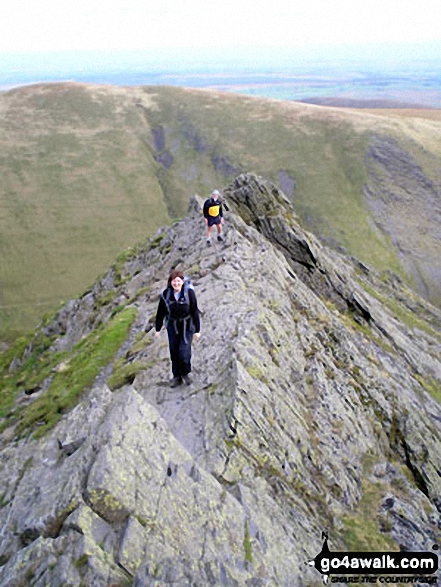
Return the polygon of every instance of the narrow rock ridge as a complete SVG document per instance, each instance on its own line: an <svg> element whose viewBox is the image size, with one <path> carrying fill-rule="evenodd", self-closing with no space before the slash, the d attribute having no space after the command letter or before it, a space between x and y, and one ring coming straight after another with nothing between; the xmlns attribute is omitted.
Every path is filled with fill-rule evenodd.
<svg viewBox="0 0 441 587"><path fill-rule="evenodd" d="M227 202L225 241L206 248L199 196L192 197L187 218L161 230L147 243L123 254L81 299L71 301L48 323L41 326L22 354L11 361L10 374L19 373L43 334L51 343L41 356L60 357L60 361L32 396L19 393L1 434L0 586L21 585L248 586L309 586L321 584L320 574L304 564L321 550L323 530L327 532L332 550L428 550L440 543L441 503L440 312L411 293L394 275L382 276L357 261L328 250L299 226L289 201L277 187L254 175L242 174L224 191ZM27 409L52 391L51 383L81 351L81 345L118 315L135 308L136 316L120 349L55 426L37 439L40 421L25 429L22 421ZM157 341L152 328L159 296L172 266L182 268L194 283L201 311L202 337L193 344L193 384L170 389L170 365L165 332Z"/></svg>

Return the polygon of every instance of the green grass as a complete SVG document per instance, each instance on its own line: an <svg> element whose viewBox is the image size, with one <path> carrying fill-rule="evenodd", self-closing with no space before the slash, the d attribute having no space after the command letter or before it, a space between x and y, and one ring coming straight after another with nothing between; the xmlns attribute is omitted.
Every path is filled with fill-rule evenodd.
<svg viewBox="0 0 441 587"><path fill-rule="evenodd" d="M385 486L371 482L367 478L367 474L375 461L375 458L368 455L364 460L364 465L365 475L362 482L362 498L353 511L342 518L343 527L339 534L346 546L347 550L354 552L371 551L398 551L397 543L379 530L379 522L377 519L377 513L381 501L386 491Z"/></svg>
<svg viewBox="0 0 441 587"><path fill-rule="evenodd" d="M52 370L65 358L66 353L50 353L49 349L52 340L41 334L36 339L31 335L17 339L14 344L4 353L0 357L0 418L5 418L11 415L11 411L15 403L15 398L19 390L30 390L42 384L45 379L50 375ZM25 351L32 343L32 352L27 354L20 367L14 370L10 370L10 366L14 358L20 358L24 356Z"/></svg>
<svg viewBox="0 0 441 587"><path fill-rule="evenodd" d="M383 295L373 288L368 285L364 280L359 280L363 287L371 296L375 298L387 307L394 315L397 318L405 325L412 329L419 329L433 337L439 341L441 341L441 334L431 327L428 322L418 317L418 315L405 307L404 304L399 304L390 296Z"/></svg>
<svg viewBox="0 0 441 587"><path fill-rule="evenodd" d="M77 86L55 85L42 90L35 89L0 96L1 100L9 106L8 114L0 119L0 130L8 132L8 140L1 140L0 170L2 175L0 190L1 219L0 223L2 291L0 295L0 339L9 340L35 325L43 312L56 308L60 302L76 296L96 278L124 248L144 240L169 220L161 189L156 178L156 165L145 141L150 131L136 108L124 108L121 99L109 93L96 93L92 85L90 91ZM25 123L17 124L21 118Z"/></svg>
<svg viewBox="0 0 441 587"><path fill-rule="evenodd" d="M416 375L416 378L421 385L437 402L441 404L441 384L435 379L431 377L427 377L425 378L419 375Z"/></svg>
<svg viewBox="0 0 441 587"><path fill-rule="evenodd" d="M12 413L11 421L17 423L16 431L22 434L36 429L34 436L41 437L57 423L63 414L72 409L77 403L82 393L91 386L99 373L113 358L125 339L136 316L137 310L130 306L118 314L106 324L102 326L78 343L70 353L51 354L43 344L37 347L21 368L9 379L7 389L2 390L0 414L4 417ZM49 375L53 375L48 389L26 408L13 409L17 388L29 387L43 382ZM11 356L12 348L3 359L4 369ZM62 362L62 368L53 369Z"/></svg>
<svg viewBox="0 0 441 587"><path fill-rule="evenodd" d="M252 549L248 523L247 519L245 522L244 535L244 540L243 542L245 555L244 560L245 560L245 564L251 564L253 559L252 554Z"/></svg>
<svg viewBox="0 0 441 587"><path fill-rule="evenodd" d="M145 364L139 361L135 361L125 364L124 359L119 359L115 364L112 373L107 382L108 387L113 391L118 389L127 384L131 384L138 373L150 366L150 364Z"/></svg>

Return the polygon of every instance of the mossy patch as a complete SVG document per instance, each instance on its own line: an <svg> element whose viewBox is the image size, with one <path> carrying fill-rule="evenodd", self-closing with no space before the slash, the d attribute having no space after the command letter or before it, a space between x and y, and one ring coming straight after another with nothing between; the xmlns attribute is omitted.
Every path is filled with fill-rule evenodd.
<svg viewBox="0 0 441 587"><path fill-rule="evenodd" d="M117 294L116 294L115 290L110 290L102 296L97 298L95 301L94 308L96 309L107 305L111 303L114 299Z"/></svg>
<svg viewBox="0 0 441 587"><path fill-rule="evenodd" d="M128 384L132 384L137 374L141 371L152 365L146 364L139 361L133 361L126 364L123 359L118 359L115 363L112 374L107 381L107 384L111 391L114 391Z"/></svg>
<svg viewBox="0 0 441 587"><path fill-rule="evenodd" d="M265 372L262 366L256 364L254 365L248 365L245 367L247 371L252 378L257 379L267 384L267 380L265 376Z"/></svg>
<svg viewBox="0 0 441 587"><path fill-rule="evenodd" d="M116 287L121 285L128 281L132 276L127 276L123 277L123 275L126 263L132 259L135 258L139 251L139 247L129 247L118 256L112 268L114 271L114 283Z"/></svg>
<svg viewBox="0 0 441 587"><path fill-rule="evenodd" d="M135 339L132 345L126 354L126 358L131 358L141 353L149 346L153 344L154 340L152 337L147 337L146 332L139 332L135 337Z"/></svg>
<svg viewBox="0 0 441 587"><path fill-rule="evenodd" d="M0 418L11 418L17 394L24 391L26 393L32 390L37 390L56 368L66 357L68 353L51 353L50 349L53 339L40 332L36 336L32 335L18 339L0 358ZM4 429L9 423L8 419L0 425L0 429Z"/></svg>
<svg viewBox="0 0 441 587"><path fill-rule="evenodd" d="M424 320L420 318L413 312L402 304L397 303L392 297L383 295L367 284L363 280L362 284L363 288L373 297L379 301L391 311L395 317L399 319L405 325L412 329L418 329L428 334L437 340L441 342L441 335Z"/></svg>
<svg viewBox="0 0 441 587"><path fill-rule="evenodd" d="M74 561L74 564L75 568L79 569L87 565L89 559L89 555L87 554L83 554L83 555Z"/></svg>
<svg viewBox="0 0 441 587"><path fill-rule="evenodd" d="M148 285L141 288L132 296L128 302L129 303L133 303L144 296L148 297L148 295L152 290L152 286Z"/></svg>
<svg viewBox="0 0 441 587"><path fill-rule="evenodd" d="M348 550L356 552L369 551L398 551L399 549L395 541L390 538L380 531L379 522L375 514L379 508L380 502L385 492L385 486L370 481L365 477L362 483L363 495L353 512L349 513L342 518L343 528L340 534ZM373 457L368 456L365 460L364 465L365 472L370 469L374 461Z"/></svg>
<svg viewBox="0 0 441 587"><path fill-rule="evenodd" d="M149 244L150 245L150 249L154 249L158 247L161 243L165 235L165 233L164 233L162 234L161 234L152 239Z"/></svg>
<svg viewBox="0 0 441 587"><path fill-rule="evenodd" d="M431 377L427 377L425 378L420 375L416 375L416 378L420 384L437 402L441 404L441 385L438 381Z"/></svg>
<svg viewBox="0 0 441 587"><path fill-rule="evenodd" d="M92 510L109 523L119 523L125 521L129 515L127 508L119 502L119 500L105 489L92 489L86 499Z"/></svg>
<svg viewBox="0 0 441 587"><path fill-rule="evenodd" d="M242 361L242 365L250 376L251 377L260 381L266 385L269 384L266 371L263 365L256 360L253 360L253 362L249 361Z"/></svg>
<svg viewBox="0 0 441 587"><path fill-rule="evenodd" d="M243 544L244 548L245 556L244 555L245 564L251 564L253 560L252 553L251 541L248 524L248 520L245 521L244 534L244 539Z"/></svg>
<svg viewBox="0 0 441 587"><path fill-rule="evenodd" d="M92 385L100 370L110 362L125 339L137 313L136 307L129 307L109 321L107 325L102 325L95 331L78 343L70 353L70 359L65 368L54 373L48 389L29 406L19 412L17 430L20 434L39 426L34 433L35 437L41 437L57 423L63 414L67 412L75 406L82 392ZM47 361L44 370L37 375L39 379L45 376L52 363L50 357L41 357Z"/></svg>

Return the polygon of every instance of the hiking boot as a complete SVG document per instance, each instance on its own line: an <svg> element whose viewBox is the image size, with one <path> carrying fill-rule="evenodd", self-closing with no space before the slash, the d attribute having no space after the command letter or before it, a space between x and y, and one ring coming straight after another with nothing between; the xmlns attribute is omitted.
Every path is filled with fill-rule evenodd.
<svg viewBox="0 0 441 587"><path fill-rule="evenodd" d="M180 377L174 377L170 385L171 388L173 388L177 387L182 384L182 378Z"/></svg>
<svg viewBox="0 0 441 587"><path fill-rule="evenodd" d="M207 246L211 246L211 241L212 240L208 239L207 239L206 243L207 241Z"/></svg>
<svg viewBox="0 0 441 587"><path fill-rule="evenodd" d="M191 385L192 381L189 375L187 374L188 375L184 375L182 378L186 385Z"/></svg>
<svg viewBox="0 0 441 587"><path fill-rule="evenodd" d="M220 235L218 235L217 238L217 240L221 242L222 241L224 240L222 236Z"/></svg>

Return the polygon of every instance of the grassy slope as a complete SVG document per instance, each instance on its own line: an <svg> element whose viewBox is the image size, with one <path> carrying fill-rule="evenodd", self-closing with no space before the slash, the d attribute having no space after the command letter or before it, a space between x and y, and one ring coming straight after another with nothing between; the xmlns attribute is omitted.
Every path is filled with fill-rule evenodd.
<svg viewBox="0 0 441 587"><path fill-rule="evenodd" d="M268 100L219 92L168 87L122 88L76 84L54 84L21 88L0 95L0 116L1 140L0 231L2 290L0 294L0 331L26 331L48 309L84 290L121 250L152 234L157 227L186 213L189 197L194 191L205 197L214 187L223 188L240 171L253 171L281 185L283 176L296 185L289 195L304 225L332 244L343 246L353 255L382 269L390 269L404 275L399 255L387 236L376 228L365 205L363 190L367 180L366 153L372 134L394 137L406 150L410 150L429 178L440 174L440 122L433 114L424 118L384 111L371 113ZM165 153L174 160L170 167L162 166L154 157ZM164 145L154 141L152 129L163 132Z"/></svg>
<svg viewBox="0 0 441 587"><path fill-rule="evenodd" d="M372 228L364 208L363 189L366 179L364 160L370 134L369 126L363 113L353 113L292 103L264 100L226 94L169 88L154 88L153 92L160 95L161 109L148 115L152 124L163 124L167 129L167 135L170 146L180 144L173 150L176 159L188 160L189 141L184 141L186 120L198 131L199 141L212 146L212 150L198 155L196 189L208 191L216 178L210 172L209 154L214 153L227 154L237 168L254 171L278 183L279 172L286 172L296 183L293 200L296 211L309 228L324 237L347 248L350 252L362 259L368 260L381 269L388 268L400 272L399 262L387 239ZM168 171L169 181L179 184L175 176L185 179L185 172L179 169L179 163ZM374 125L381 119L371 117Z"/></svg>
<svg viewBox="0 0 441 587"><path fill-rule="evenodd" d="M1 152L0 165L2 180L0 189L1 215L0 239L2 251L1 271L2 279L0 326L3 332L23 329L33 325L42 312L57 305L61 299L77 294L96 278L97 272L104 270L121 250L151 234L160 225L168 222L169 218L155 174L156 164L145 142L150 139L150 132L134 102L138 98L115 88L86 87L76 84L36 86L16 90L0 96Z"/></svg>

